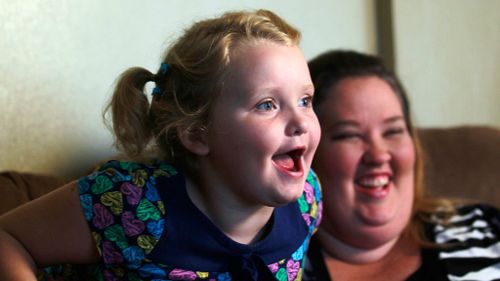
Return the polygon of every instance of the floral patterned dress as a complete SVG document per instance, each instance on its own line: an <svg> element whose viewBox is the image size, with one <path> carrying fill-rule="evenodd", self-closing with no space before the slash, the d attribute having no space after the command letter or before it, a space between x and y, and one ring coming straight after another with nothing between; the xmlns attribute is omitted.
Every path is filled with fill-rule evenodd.
<svg viewBox="0 0 500 281"><path fill-rule="evenodd" d="M295 202L274 209L267 234L261 241L251 245L240 244L232 240L223 233L192 203L187 194L185 186L185 178L171 166L160 161L149 165L131 162L109 161L93 174L79 180L80 199L84 214L95 240L101 256L101 262L86 271L95 280L284 280L301 280L304 262L304 257L311 236L315 231L320 221L322 205L320 188L315 174L311 171L308 176L302 196Z"/></svg>

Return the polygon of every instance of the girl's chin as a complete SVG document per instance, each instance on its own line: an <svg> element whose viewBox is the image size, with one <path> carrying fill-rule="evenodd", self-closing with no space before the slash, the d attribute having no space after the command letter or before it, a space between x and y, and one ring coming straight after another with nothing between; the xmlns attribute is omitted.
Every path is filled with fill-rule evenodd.
<svg viewBox="0 0 500 281"><path fill-rule="evenodd" d="M299 199L303 192L304 192L304 188L303 183L302 185L295 187L287 192L287 194L282 194L282 195L279 199L279 205L284 205L289 203L294 202Z"/></svg>

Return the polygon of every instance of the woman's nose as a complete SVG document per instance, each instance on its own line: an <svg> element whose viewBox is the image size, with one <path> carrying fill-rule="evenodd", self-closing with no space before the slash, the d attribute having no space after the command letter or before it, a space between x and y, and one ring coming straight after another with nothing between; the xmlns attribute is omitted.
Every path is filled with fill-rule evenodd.
<svg viewBox="0 0 500 281"><path fill-rule="evenodd" d="M372 141L368 144L366 149L363 155L362 160L363 163L369 165L379 165L387 162L391 160L391 155L389 150L385 144L382 141L378 140L379 141Z"/></svg>

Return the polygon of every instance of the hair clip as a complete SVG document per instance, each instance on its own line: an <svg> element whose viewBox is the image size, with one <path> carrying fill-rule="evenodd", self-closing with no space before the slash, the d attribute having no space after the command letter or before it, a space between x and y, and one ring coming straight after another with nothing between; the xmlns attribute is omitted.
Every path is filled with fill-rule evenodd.
<svg viewBox="0 0 500 281"><path fill-rule="evenodd" d="M155 87L152 91L151 95L152 93L152 97L153 96L157 95L161 93L161 89L159 87Z"/></svg>
<svg viewBox="0 0 500 281"><path fill-rule="evenodd" d="M168 72L169 68L169 64L167 63L162 63L160 67L159 72L160 74L164 75ZM157 85L152 91L152 96L154 96L160 94L161 94L162 91L160 87ZM157 83L158 85L158 82L154 82Z"/></svg>
<svg viewBox="0 0 500 281"><path fill-rule="evenodd" d="M167 63L162 63L160 67L160 71L162 74L166 74L168 72L169 68L169 64Z"/></svg>

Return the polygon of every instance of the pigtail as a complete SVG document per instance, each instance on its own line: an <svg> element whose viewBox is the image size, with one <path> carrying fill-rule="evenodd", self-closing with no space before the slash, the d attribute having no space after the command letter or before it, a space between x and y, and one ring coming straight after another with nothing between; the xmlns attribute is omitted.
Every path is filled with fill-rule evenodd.
<svg viewBox="0 0 500 281"><path fill-rule="evenodd" d="M143 68L135 67L127 70L118 78L112 97L107 106L104 113L109 125L109 115L111 115L112 127L115 137L115 144L117 148L123 151L130 157L137 157L144 151L151 141L152 137L152 122L150 112L150 105L144 90L146 82L154 81L155 77L151 72Z"/></svg>
<svg viewBox="0 0 500 281"><path fill-rule="evenodd" d="M179 137L179 132L189 132L191 138L203 139L210 129L211 125L209 118L212 105L216 98L223 92L224 81L227 77L227 67L233 54L243 45L267 40L285 46L299 45L300 33L271 12L261 10L256 12L229 12L218 18L199 21L192 26L173 44L166 51L157 74L153 74L144 68L132 68L123 73L118 79L114 93L104 112L105 121L114 133L116 146L134 160L147 161L153 158L168 162L193 178L198 174L197 155L184 146ZM144 89L146 82L155 82L150 103Z"/></svg>

